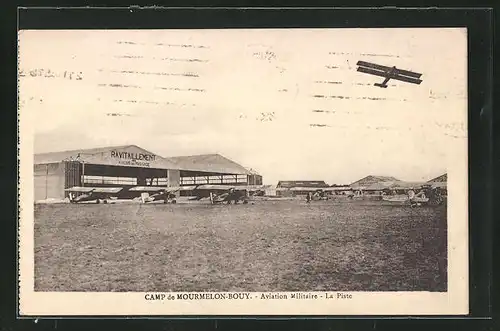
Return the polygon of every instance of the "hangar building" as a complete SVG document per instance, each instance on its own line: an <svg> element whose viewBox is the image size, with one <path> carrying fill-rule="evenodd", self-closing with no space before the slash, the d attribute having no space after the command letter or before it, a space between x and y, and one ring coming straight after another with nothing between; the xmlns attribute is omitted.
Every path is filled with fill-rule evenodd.
<svg viewBox="0 0 500 331"><path fill-rule="evenodd" d="M134 145L120 146L39 154L34 155L34 191L35 201L50 199L63 199L68 196L64 189L76 186L109 187L158 186L167 186L171 187L202 184L253 185L262 185L262 176L218 154L173 157L167 158L160 156ZM126 199L128 190L123 190L122 193Z"/></svg>

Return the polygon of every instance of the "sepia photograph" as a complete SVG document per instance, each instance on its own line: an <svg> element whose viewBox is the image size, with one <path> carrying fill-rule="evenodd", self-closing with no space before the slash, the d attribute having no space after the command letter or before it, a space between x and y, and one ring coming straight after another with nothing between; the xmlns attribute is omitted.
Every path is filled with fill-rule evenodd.
<svg viewBox="0 0 500 331"><path fill-rule="evenodd" d="M20 310L41 314L211 314L356 313L466 313L468 284L467 179L467 30L458 28L395 28L385 29L33 30L19 30L18 67L21 209L20 234Z"/></svg>

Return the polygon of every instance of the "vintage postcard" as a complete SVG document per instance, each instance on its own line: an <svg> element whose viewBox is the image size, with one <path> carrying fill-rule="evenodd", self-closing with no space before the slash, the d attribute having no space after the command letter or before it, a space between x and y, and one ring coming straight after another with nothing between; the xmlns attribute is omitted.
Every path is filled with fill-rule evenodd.
<svg viewBox="0 0 500 331"><path fill-rule="evenodd" d="M63 315L455 315L468 314L467 30L458 28L395 28L387 29L242 29L196 30L19 30L19 232L20 316Z"/></svg>

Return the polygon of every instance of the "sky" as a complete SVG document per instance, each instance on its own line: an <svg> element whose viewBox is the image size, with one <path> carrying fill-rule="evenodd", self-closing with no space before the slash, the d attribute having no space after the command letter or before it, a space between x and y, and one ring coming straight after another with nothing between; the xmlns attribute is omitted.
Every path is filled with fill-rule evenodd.
<svg viewBox="0 0 500 331"><path fill-rule="evenodd" d="M19 111L28 113L33 123L32 132L20 132L34 135L35 153L119 145L134 144L159 155L169 156L218 153L262 174L266 184L275 184L279 180L324 180L331 184L347 184L368 175L384 175L410 181L427 180L445 173L459 152L456 148L466 138L467 118L467 50L465 29L420 28L416 29L334 29L212 30L87 30L19 31ZM358 59L422 73L420 86L391 80L385 90L372 85L384 79L356 72Z"/></svg>

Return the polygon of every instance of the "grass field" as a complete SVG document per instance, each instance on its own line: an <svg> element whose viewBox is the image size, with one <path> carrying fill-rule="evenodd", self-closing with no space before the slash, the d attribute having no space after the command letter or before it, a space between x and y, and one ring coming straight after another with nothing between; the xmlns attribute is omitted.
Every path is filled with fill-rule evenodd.
<svg viewBox="0 0 500 331"><path fill-rule="evenodd" d="M301 201L281 201L244 205L80 205L60 204L35 206L35 291L290 291L294 290L369 291L447 291L447 259L446 208L383 206L379 203L317 202L309 205Z"/></svg>

